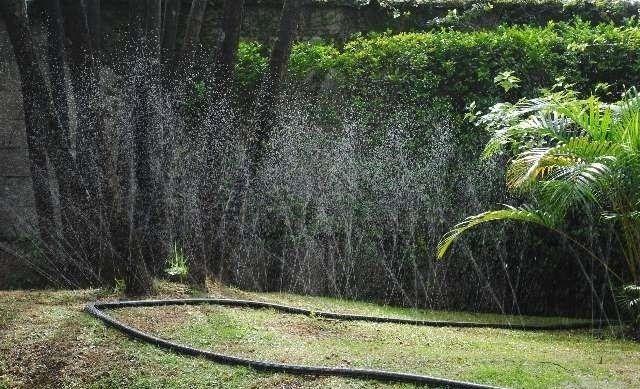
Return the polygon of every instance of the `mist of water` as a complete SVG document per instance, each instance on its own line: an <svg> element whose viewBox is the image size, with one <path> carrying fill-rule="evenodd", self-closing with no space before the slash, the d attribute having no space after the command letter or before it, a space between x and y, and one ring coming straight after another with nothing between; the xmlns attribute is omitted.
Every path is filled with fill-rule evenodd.
<svg viewBox="0 0 640 389"><path fill-rule="evenodd" d="M115 169L118 160L128 161L124 179L129 185L124 204L133 216L137 190L133 169L136 157L134 144L136 113L132 108L133 85L141 79L152 84L149 145L153 178L165 212L160 231L149 231L163 246L161 253L178 244L189 253L211 244L217 258L207 258L210 275L244 288L369 299L418 307L487 309L519 313L518 295L522 293L518 270L509 267L527 261L526 229L522 229L518 240L502 225L483 230L457 244L451 259L437 263L433 257L438 240L456 221L509 200L503 185L503 162L479 160L477 149L470 149L460 139L460 122L437 105L417 124L413 111L399 106L393 111L375 113L383 119L374 124L364 121L359 113L347 104L337 107L338 117L331 125L319 122L304 95L287 90L278 107L278 120L262 163L255 176L247 168L247 152L254 125L250 110L238 110L227 96L219 96L204 83L204 90L195 94L194 86L213 77L203 73L170 91L163 89L161 80L148 80L148 62L141 59L135 65L119 63L102 71L101 103L105 113L107 146ZM80 285L77 279L66 277L58 259L45 257L37 261L29 260L34 269L51 281L71 286ZM84 277L100 278L92 272L92 253L66 253L64 261L72 263ZM149 265L155 274L163 274L164 257ZM206 220L212 220L214 235L208 238L203 231ZM213 195L204 203L199 193L206 184ZM100 231L97 221L87 220L88 227ZM19 218L26 227L29 219Z"/></svg>

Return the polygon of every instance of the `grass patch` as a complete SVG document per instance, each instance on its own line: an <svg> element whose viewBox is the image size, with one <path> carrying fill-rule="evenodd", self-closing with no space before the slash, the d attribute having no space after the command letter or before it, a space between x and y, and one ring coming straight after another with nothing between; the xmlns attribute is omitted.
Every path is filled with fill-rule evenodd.
<svg viewBox="0 0 640 389"><path fill-rule="evenodd" d="M599 338L587 331L531 332L488 329L431 328L405 325L339 321L280 313L272 310L206 306L171 306L113 310L112 314L131 324L160 336L189 345L240 356L289 363L376 368L419 373L517 388L582 387L640 387L636 363L640 358L640 344L613 338ZM0 389L17 387L162 388L278 388L285 387L380 388L413 386L333 377L306 377L256 372L251 369L219 365L203 359L181 356L126 337L82 312L83 305L100 294L113 299L108 291L49 291L45 292L0 292L0 306L3 312L12 312L0 338ZM339 300L286 294L256 294L214 285L209 291L214 296L256 299L325 310L400 317L486 321L507 320L498 316L451 312L421 311ZM188 295L188 290L180 285L161 283L158 288L161 297L180 297ZM537 323L553 319L527 318Z"/></svg>

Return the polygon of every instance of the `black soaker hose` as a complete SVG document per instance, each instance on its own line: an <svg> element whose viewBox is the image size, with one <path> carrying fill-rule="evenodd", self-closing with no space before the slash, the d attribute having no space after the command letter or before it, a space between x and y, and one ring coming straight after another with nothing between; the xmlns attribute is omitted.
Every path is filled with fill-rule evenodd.
<svg viewBox="0 0 640 389"><path fill-rule="evenodd" d="M187 355L201 357L223 364L244 366L259 370L304 375L325 375L402 382L449 388L472 389L494 389L498 387L415 374L368 369L297 365L277 363L250 359L222 354L183 345L160 338L127 325L107 314L102 310L134 307L144 307L178 305L197 305L210 304L236 307L259 308L268 308L291 314L300 314L309 316L351 321L356 320L383 323L409 324L422 326L513 329L518 330L564 330L586 328L591 328L592 323L578 323L555 325L494 324L474 322L456 322L417 320L336 313L311 310L272 303L244 300L205 298L193 298L191 299L142 300L135 301L95 302L86 305L85 311L107 324L132 337L175 352Z"/></svg>

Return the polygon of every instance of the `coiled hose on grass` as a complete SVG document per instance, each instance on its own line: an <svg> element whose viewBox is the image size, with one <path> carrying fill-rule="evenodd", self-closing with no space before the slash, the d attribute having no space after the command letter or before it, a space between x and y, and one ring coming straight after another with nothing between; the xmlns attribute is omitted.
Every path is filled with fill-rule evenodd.
<svg viewBox="0 0 640 389"><path fill-rule="evenodd" d="M591 328L593 324L589 322L547 325L534 325L499 323L433 321L359 315L317 311L277 304L257 301L209 298L192 298L190 299L141 300L136 301L94 302L86 305L85 311L107 324L132 337L169 350L186 355L201 357L223 364L244 366L259 370L302 375L327 375L366 379L412 383L438 387L467 389L496 388L492 386L415 374L369 369L295 365L256 360L223 354L191 347L160 338L127 325L105 313L104 309L114 309L134 307L152 307L174 305L200 305L207 304L251 308L267 308L290 314L298 314L339 320L405 324L424 326L479 328L492 328L522 330L565 330Z"/></svg>

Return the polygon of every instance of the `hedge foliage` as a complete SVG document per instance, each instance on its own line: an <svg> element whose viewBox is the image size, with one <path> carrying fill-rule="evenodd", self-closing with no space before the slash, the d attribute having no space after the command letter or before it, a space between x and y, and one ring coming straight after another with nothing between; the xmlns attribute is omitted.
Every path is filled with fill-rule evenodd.
<svg viewBox="0 0 640 389"><path fill-rule="evenodd" d="M472 101L476 101L479 107L486 107L499 100L514 99L535 94L539 88L550 87L562 78L584 92L589 92L598 84L611 84L609 88L601 88L614 94L627 86L640 85L640 28L636 23L623 26L609 24L593 25L580 21L572 23L549 23L546 27L516 26L469 32L446 30L434 32L393 34L385 33L354 37L341 50L325 42L301 42L294 47L290 58L289 77L292 82L332 93L339 92L371 103L384 100L424 103L439 97L447 97L460 112ZM256 43L245 42L241 45L238 68L239 85L244 92L257 86L266 63L266 49ZM494 83L494 77L504 71L510 71L521 80L520 87L507 93Z"/></svg>
<svg viewBox="0 0 640 389"><path fill-rule="evenodd" d="M437 25L460 27L494 26L502 24L514 25L519 24L544 25L550 21L569 21L578 18L598 23L623 23L627 20L638 16L640 5L632 0L486 0L482 1L474 0L411 0L398 2L390 1L384 7L392 12L396 22L388 22L389 28L396 24L407 30L413 30ZM432 15L438 16L433 20Z"/></svg>

